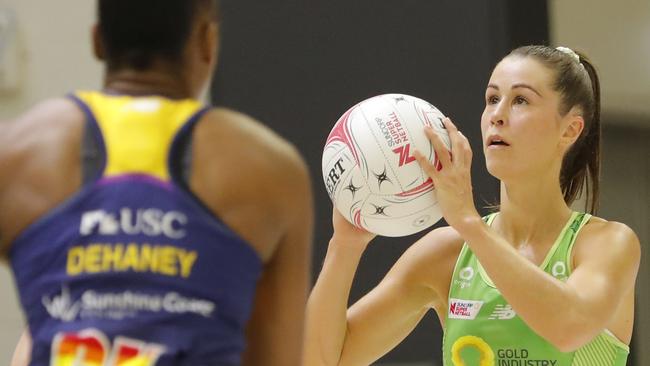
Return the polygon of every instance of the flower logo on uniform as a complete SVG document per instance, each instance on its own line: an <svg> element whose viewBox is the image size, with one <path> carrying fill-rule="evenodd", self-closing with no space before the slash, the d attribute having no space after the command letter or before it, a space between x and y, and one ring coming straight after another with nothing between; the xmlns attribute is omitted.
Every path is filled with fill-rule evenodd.
<svg viewBox="0 0 650 366"><path fill-rule="evenodd" d="M474 269L471 267L465 267L459 271L459 276L462 280L469 281L473 278L474 274Z"/></svg>
<svg viewBox="0 0 650 366"><path fill-rule="evenodd" d="M454 284L460 287L461 289L468 288L471 286L471 281L474 277L475 273L474 269L470 266L461 269L458 273L458 277L459 279L454 280Z"/></svg>
<svg viewBox="0 0 650 366"><path fill-rule="evenodd" d="M451 350L452 356L452 362L454 366L466 366L470 365L485 366L495 366L495 355L492 349L487 342L486 342L480 337L468 335L469 336L463 336L457 339L452 346ZM466 363L462 354L464 350L472 348L479 352L479 359L478 363Z"/></svg>
<svg viewBox="0 0 650 366"><path fill-rule="evenodd" d="M565 262L561 261L556 261L553 265L551 269L551 272L552 276L561 280L565 280L568 278L567 273L567 267Z"/></svg>

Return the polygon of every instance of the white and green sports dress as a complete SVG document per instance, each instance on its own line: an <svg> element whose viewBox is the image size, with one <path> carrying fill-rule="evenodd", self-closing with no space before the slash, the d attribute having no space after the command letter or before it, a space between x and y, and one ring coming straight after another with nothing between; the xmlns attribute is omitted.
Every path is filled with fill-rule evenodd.
<svg viewBox="0 0 650 366"><path fill-rule="evenodd" d="M449 294L449 306L445 319L445 330L443 344L443 357L445 366L625 366L629 351L629 347L616 338L611 332L605 330L588 344L573 352L563 353L531 329L514 311L493 283L466 242L461 251L455 267ZM579 231L590 219L590 214L574 212L539 268L564 282L571 274L570 258L573 245ZM491 214L485 220L490 226L496 214ZM535 289L531 287L529 296L536 296Z"/></svg>

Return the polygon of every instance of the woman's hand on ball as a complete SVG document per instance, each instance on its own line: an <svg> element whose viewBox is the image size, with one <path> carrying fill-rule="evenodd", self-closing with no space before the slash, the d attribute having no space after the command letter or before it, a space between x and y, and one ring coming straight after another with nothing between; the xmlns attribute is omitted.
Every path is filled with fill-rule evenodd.
<svg viewBox="0 0 650 366"><path fill-rule="evenodd" d="M358 228L352 224L333 206L333 213L332 217L334 232L332 239L343 244L366 246L376 235L365 230Z"/></svg>
<svg viewBox="0 0 650 366"><path fill-rule="evenodd" d="M461 134L449 118L445 118L443 122L448 132L451 143L451 155L440 137L431 127L425 127L425 133L432 144L439 162L438 169L425 157L417 150L414 155L421 167L433 181L438 201L444 217L448 224L457 229L464 224L471 222L480 217L474 205L471 180L471 172L472 150L466 137Z"/></svg>

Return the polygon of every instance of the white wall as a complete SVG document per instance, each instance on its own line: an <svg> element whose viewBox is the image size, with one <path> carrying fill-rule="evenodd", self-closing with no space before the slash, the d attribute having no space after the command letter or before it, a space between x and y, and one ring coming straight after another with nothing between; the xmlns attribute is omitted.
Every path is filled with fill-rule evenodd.
<svg viewBox="0 0 650 366"><path fill-rule="evenodd" d="M650 113L650 68L647 63L650 58L650 0L549 0L551 24L551 39L555 45L564 45L585 51L595 64L600 73L601 81L603 111L612 114L627 114L643 118L620 119L619 123L632 123L650 128L648 120Z"/></svg>
<svg viewBox="0 0 650 366"><path fill-rule="evenodd" d="M83 88L96 88L100 86L102 69L100 64L93 59L90 44L90 32L94 17L95 0L58 0L54 1L32 0L0 0L0 12L9 9L17 14L20 44L24 50L19 60L24 70L23 83L17 93L0 93L0 121L14 117L38 101L49 97L63 95L73 90ZM6 265L0 265L0 365L8 365L14 346L23 327L23 317L18 307L12 278Z"/></svg>
<svg viewBox="0 0 650 366"><path fill-rule="evenodd" d="M92 26L95 13L95 0L61 0L53 1L31 0L0 0L0 10L8 9L16 13L19 31L19 42L23 48L22 63L24 70L24 81L18 94L0 94L0 119L6 119L15 116L36 102L45 98L61 95L78 88L97 88L101 80L101 65L92 56L90 43Z"/></svg>

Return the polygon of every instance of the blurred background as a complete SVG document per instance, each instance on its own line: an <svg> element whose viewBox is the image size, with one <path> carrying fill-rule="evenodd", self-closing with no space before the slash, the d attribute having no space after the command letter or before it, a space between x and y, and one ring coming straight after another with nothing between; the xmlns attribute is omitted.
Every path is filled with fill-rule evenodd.
<svg viewBox="0 0 650 366"><path fill-rule="evenodd" d="M331 230L330 219L331 207L322 183L320 168L321 149L332 125L345 110L362 99L386 92L406 93L428 100L450 116L470 139L475 151L473 177L478 207L497 200L498 182L487 174L480 151L480 119L486 82L494 65L514 47L534 43L568 46L587 53L600 71L602 87L604 142L600 216L628 224L639 236L644 247L642 267L637 284L637 315L630 365L650 365L650 265L647 246L650 241L650 29L650 1L646 0L504 0L476 1L428 0L354 0L301 1L293 0L222 0L223 16L220 62L211 93L212 103L249 113L293 142L310 164L317 207L317 223L314 250L314 274L318 274ZM90 32L95 16L95 0L0 0L0 120L11 119L38 101L77 89L101 87L102 66L91 57ZM441 365L441 329L437 318L431 312L410 337L376 364L384 365ZM351 301L355 300L374 287L406 247L420 235L405 238L376 240L361 262ZM15 344L24 325L10 272L6 266L0 266L0 364L8 364Z"/></svg>

